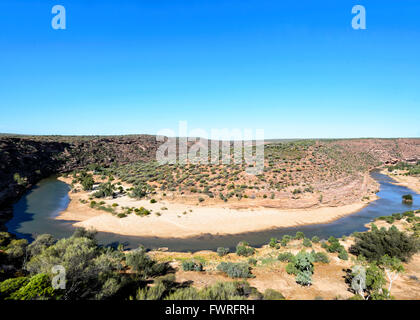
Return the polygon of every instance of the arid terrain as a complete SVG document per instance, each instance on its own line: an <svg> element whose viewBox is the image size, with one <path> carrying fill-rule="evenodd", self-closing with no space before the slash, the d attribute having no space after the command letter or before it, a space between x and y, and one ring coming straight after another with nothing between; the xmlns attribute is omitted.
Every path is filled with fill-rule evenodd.
<svg viewBox="0 0 420 320"><path fill-rule="evenodd" d="M174 199L167 200L161 195L156 194L152 199L157 201L151 204L150 199L134 199L126 195L110 198L105 198L97 205L91 206L94 192L82 191L79 185L75 184L75 190L79 191L69 193L71 201L67 209L56 218L62 220L77 221L74 226L101 231L133 236L140 236L180 238L185 238L205 234L222 235L264 230L273 228L298 226L307 224L326 223L357 211L367 204L368 200L346 205L331 207L327 206L305 209L281 209L264 206L264 202L257 206L257 202L252 203L251 209L246 209L247 202L236 199L229 205L222 201L211 204L205 204L198 201L194 204L189 204L178 202ZM144 208L148 213L143 216L135 214L137 208ZM70 184L72 178L58 178ZM371 200L376 199L375 195L371 195Z"/></svg>
<svg viewBox="0 0 420 320"><path fill-rule="evenodd" d="M97 299L120 296L126 299L388 299L420 299L419 282L420 276L418 246L420 211L412 211L380 217L370 227L372 232L356 233L347 238L310 239L301 233L270 240L269 245L254 249L245 242L239 242L234 253L225 248L192 253L170 252L163 250L148 252L143 248L124 252L124 245L106 249L97 245L92 230L132 236L184 238L205 234L223 235L329 222L359 210L377 198L379 184L369 176L372 169L380 169L401 184L417 192L419 184L420 139L379 139L270 141L264 145L264 171L258 175L248 175L245 170L249 164L201 164L183 163L158 165L155 158L159 144L153 136L89 137L19 137L5 136L0 139L1 161L0 209L4 222L12 216L11 204L41 179L53 175L70 186L70 204L56 219L72 221L77 229L73 236L56 241L47 234L39 235L32 245L5 232L0 233L0 257L4 271L0 280L0 299L25 299L26 285L42 280L46 289L35 297L60 299L62 292L51 288L47 268L58 260L72 270L72 285L83 287L88 298ZM351 281L360 275L359 268L365 269L369 285L358 290ZM388 275L392 270L399 275L390 285ZM70 299L79 299L77 292L66 292Z"/></svg>
<svg viewBox="0 0 420 320"><path fill-rule="evenodd" d="M332 253L322 247L320 243L311 243L310 247L304 246L302 240L295 240L288 241L287 245L274 248L269 245L257 249L252 256L255 264L252 268L252 273L255 277L248 279L249 284L262 292L268 289L273 289L283 294L286 299L314 300L348 299L354 295L345 280L348 272L357 262L354 255L349 255L348 259L340 259L337 253ZM170 262L176 269L176 279L180 282L192 281L193 285L200 288L214 284L219 281L233 281L215 268L223 261L238 263L247 263L249 258L239 256L233 252L221 257L211 251L204 251L192 253L181 253L154 251L150 253L156 260ZM287 262L279 261L278 256L288 251L294 255L302 251L324 252L328 257L329 263L315 262L313 280L311 287L307 287L297 284L294 276L286 271ZM404 263L404 272L394 282L392 288L392 295L399 300L420 300L420 254L415 254L408 263ZM374 221L378 228L388 228L393 225L402 231L410 232L413 225L402 219L391 224L381 220ZM188 260L200 261L205 266L203 272L182 271L182 262ZM340 244L348 250L355 241L355 237L347 237L338 240ZM420 217L419 210L416 217Z"/></svg>

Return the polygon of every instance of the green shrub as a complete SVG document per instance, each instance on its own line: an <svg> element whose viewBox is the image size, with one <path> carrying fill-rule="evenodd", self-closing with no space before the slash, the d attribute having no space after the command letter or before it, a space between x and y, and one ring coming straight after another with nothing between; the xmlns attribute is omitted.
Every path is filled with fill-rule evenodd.
<svg viewBox="0 0 420 320"><path fill-rule="evenodd" d="M151 192L152 188L148 185L147 184L139 183L140 184L136 184L132 189L130 194L129 195L130 197L140 199L144 197Z"/></svg>
<svg viewBox="0 0 420 320"><path fill-rule="evenodd" d="M304 239L305 237L304 233L300 231L298 231L297 233L296 231L295 239L298 240Z"/></svg>
<svg viewBox="0 0 420 320"><path fill-rule="evenodd" d="M229 248L222 247L218 247L217 250L217 254L221 257L227 255L229 252L230 251Z"/></svg>
<svg viewBox="0 0 420 320"><path fill-rule="evenodd" d="M312 272L308 271L300 271L296 276L296 282L301 285L303 286L307 286L311 285L312 281Z"/></svg>
<svg viewBox="0 0 420 320"><path fill-rule="evenodd" d="M348 254L347 252L343 247L342 251L341 249L338 255L338 259L339 258L342 260L348 260Z"/></svg>
<svg viewBox="0 0 420 320"><path fill-rule="evenodd" d="M284 262L292 262L296 261L294 259L294 255L290 252L283 252L285 253L280 253L278 257L278 260Z"/></svg>
<svg viewBox="0 0 420 320"><path fill-rule="evenodd" d="M278 248L278 242L277 238L274 238L274 237L270 239L269 246L272 248Z"/></svg>
<svg viewBox="0 0 420 320"><path fill-rule="evenodd" d="M404 195L402 196L403 202L407 203L411 203L413 202L413 198L411 194L406 194L408 195Z"/></svg>
<svg viewBox="0 0 420 320"><path fill-rule="evenodd" d="M393 226L387 230L382 229L375 231L366 232L357 234L355 243L349 248L349 252L358 256L362 255L369 261L377 261L386 254L392 258L395 257L406 263L411 257L414 254L419 251L419 241L414 236L410 236L403 232L399 231L396 227Z"/></svg>
<svg viewBox="0 0 420 320"><path fill-rule="evenodd" d="M310 239L308 238L304 238L303 243L304 246L307 247L312 247L312 244Z"/></svg>
<svg viewBox="0 0 420 320"><path fill-rule="evenodd" d="M255 291L255 289L251 288L248 283L244 282L218 282L214 284L206 287L200 290L190 287L178 289L163 299L167 300L243 300Z"/></svg>
<svg viewBox="0 0 420 320"><path fill-rule="evenodd" d="M258 261L254 258L249 258L248 260L248 264L255 266L256 266L257 262Z"/></svg>
<svg viewBox="0 0 420 320"><path fill-rule="evenodd" d="M154 285L154 286L142 288L138 290L136 296L136 300L161 300L165 293L167 289L163 283L159 282Z"/></svg>
<svg viewBox="0 0 420 320"><path fill-rule="evenodd" d="M145 278L153 276L157 276L162 274L167 270L167 265L163 263L158 263L150 258L147 254L145 249L142 247L130 251L125 257L126 263L135 273L141 277Z"/></svg>
<svg viewBox="0 0 420 320"><path fill-rule="evenodd" d="M13 293L18 290L29 282L29 279L26 277L20 277L16 278L11 278L4 281L0 283L0 300L4 300L8 298Z"/></svg>
<svg viewBox="0 0 420 320"><path fill-rule="evenodd" d="M249 246L250 245L246 242L239 242L237 246L236 247L236 254L240 256L244 256L247 257L252 255L255 253L255 249Z"/></svg>
<svg viewBox="0 0 420 320"><path fill-rule="evenodd" d="M151 214L151 212L143 207L139 207L141 208L135 209L135 214L141 216L146 216Z"/></svg>
<svg viewBox="0 0 420 320"><path fill-rule="evenodd" d="M312 242L315 243L319 243L320 239L318 236L313 236L312 238Z"/></svg>
<svg viewBox="0 0 420 320"><path fill-rule="evenodd" d="M109 197L113 197L114 195L115 186L109 182L105 183L103 183L99 185L98 190L93 195L94 197L99 198Z"/></svg>
<svg viewBox="0 0 420 320"><path fill-rule="evenodd" d="M286 267L286 272L289 274L294 274L296 277L296 282L302 285L306 286L311 284L311 279L314 269L313 263L314 259L313 254L302 251L295 256L295 262L290 262Z"/></svg>
<svg viewBox="0 0 420 320"><path fill-rule="evenodd" d="M311 253L313 257L314 261L314 262L329 263L329 259L327 254L323 252L318 252L312 251Z"/></svg>
<svg viewBox="0 0 420 320"><path fill-rule="evenodd" d="M55 290L51 286L51 281L48 275L40 273L30 278L28 282L10 295L10 299L17 300L30 300L49 299L53 298L55 294Z"/></svg>
<svg viewBox="0 0 420 320"><path fill-rule="evenodd" d="M322 246L325 249L329 252L334 253L338 253L344 249L344 248L340 243L338 239L332 236L328 239L328 243L323 243Z"/></svg>
<svg viewBox="0 0 420 320"><path fill-rule="evenodd" d="M153 203L157 203L158 202L154 199L152 199L151 198L150 203L155 204Z"/></svg>
<svg viewBox="0 0 420 320"><path fill-rule="evenodd" d="M295 262L289 262L286 266L286 272L289 274L297 275L298 271L296 267L295 266Z"/></svg>
<svg viewBox="0 0 420 320"><path fill-rule="evenodd" d="M243 263L221 262L217 267L217 270L224 272L230 277L233 278L250 278L254 276L251 274L249 265L245 263Z"/></svg>
<svg viewBox="0 0 420 320"><path fill-rule="evenodd" d="M192 260L187 260L182 262L182 267L184 271L203 271L203 265L199 262Z"/></svg>
<svg viewBox="0 0 420 320"><path fill-rule="evenodd" d="M290 235L285 235L282 237L281 244L281 245L285 247L290 242L292 238Z"/></svg>

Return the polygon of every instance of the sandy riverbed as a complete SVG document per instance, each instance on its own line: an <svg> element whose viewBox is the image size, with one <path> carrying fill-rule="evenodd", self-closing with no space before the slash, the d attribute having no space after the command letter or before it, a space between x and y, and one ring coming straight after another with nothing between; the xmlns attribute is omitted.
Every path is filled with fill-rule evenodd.
<svg viewBox="0 0 420 320"><path fill-rule="evenodd" d="M136 200L126 196L103 201L108 205L118 203L119 207L143 207L153 211L151 215L143 217L138 216L133 213L124 218L119 218L107 212L91 208L88 204L82 204L79 200L88 198L89 193L81 191L76 193L69 193L71 201L67 209L60 214L56 219L75 221L74 226L97 229L97 231L108 232L124 235L135 236L171 238L185 238L204 234L223 235L265 230L282 227L290 227L311 224L327 223L360 210L367 205L367 201L336 207L324 207L309 209L291 209L283 210L267 208L241 209L234 209L221 206L214 206L210 207L181 204L165 201L161 201L151 204L149 200ZM59 179L68 183L63 177ZM165 206L168 210L160 210ZM161 213L159 217L156 212Z"/></svg>

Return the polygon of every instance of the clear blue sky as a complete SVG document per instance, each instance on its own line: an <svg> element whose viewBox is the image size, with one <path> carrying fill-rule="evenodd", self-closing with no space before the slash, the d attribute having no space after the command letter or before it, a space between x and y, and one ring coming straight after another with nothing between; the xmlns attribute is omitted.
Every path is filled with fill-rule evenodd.
<svg viewBox="0 0 420 320"><path fill-rule="evenodd" d="M266 138L353 137L420 137L420 1L356 0L304 0L182 0L115 1L103 0L0 0L0 132L32 134L109 134L154 133L163 128L177 129L179 120L187 120L189 128L264 128ZM53 30L51 26L51 7L57 4L64 5L67 11L67 30ZM351 8L357 4L365 5L367 13L367 29L355 31L351 27Z"/></svg>

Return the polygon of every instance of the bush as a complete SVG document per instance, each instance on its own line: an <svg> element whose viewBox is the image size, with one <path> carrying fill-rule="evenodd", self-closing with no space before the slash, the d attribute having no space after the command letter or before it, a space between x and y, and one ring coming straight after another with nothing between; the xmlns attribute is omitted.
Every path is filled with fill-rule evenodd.
<svg viewBox="0 0 420 320"><path fill-rule="evenodd" d="M182 262L182 267L184 271L203 271L203 265L199 262L197 262L193 260L187 260Z"/></svg>
<svg viewBox="0 0 420 320"><path fill-rule="evenodd" d="M292 262L296 261L294 259L294 255L292 253L288 252L283 252L285 253L280 253L278 257L278 260L284 262Z"/></svg>
<svg viewBox="0 0 420 320"><path fill-rule="evenodd" d="M386 254L392 258L395 257L406 263L411 257L414 254L419 250L419 241L414 236L410 236L399 230L393 226L387 230L382 229L375 231L360 233L356 234L356 242L349 248L349 252L358 256L362 255L369 261L379 261L380 258Z"/></svg>
<svg viewBox="0 0 420 320"><path fill-rule="evenodd" d="M274 237L270 239L269 246L272 248L278 248L278 243L276 242L278 242L277 238L274 238Z"/></svg>
<svg viewBox="0 0 420 320"><path fill-rule="evenodd" d="M329 263L329 259L327 254L323 252L314 252L312 253L314 261L314 262Z"/></svg>
<svg viewBox="0 0 420 320"><path fill-rule="evenodd" d="M313 236L312 238L312 242L315 243L319 243L320 239L318 236Z"/></svg>
<svg viewBox="0 0 420 320"><path fill-rule="evenodd" d="M98 190L92 195L97 198L112 197L114 196L114 192L115 186L113 185L109 182L105 183L103 183L99 185Z"/></svg>
<svg viewBox="0 0 420 320"><path fill-rule="evenodd" d="M245 263L236 263L226 262L222 262L217 266L217 270L224 272L230 277L233 278L250 278L254 276L251 274L249 265Z"/></svg>
<svg viewBox="0 0 420 320"><path fill-rule="evenodd" d="M51 246L55 243L55 240L52 235L48 234L44 234L37 236L35 240L28 246L27 250L30 256L34 256L39 254L45 249Z"/></svg>
<svg viewBox="0 0 420 320"><path fill-rule="evenodd" d="M334 253L338 253L344 249L344 248L339 242L339 240L332 236L328 239L328 243L323 243L322 246L325 249L329 252Z"/></svg>
<svg viewBox="0 0 420 320"><path fill-rule="evenodd" d="M297 233L296 231L295 239L298 240L304 239L305 237L304 233L300 231L298 231Z"/></svg>
<svg viewBox="0 0 420 320"><path fill-rule="evenodd" d="M136 249L129 252L126 256L126 264L139 276L143 278L154 276L162 275L167 268L166 264L162 263L158 263L150 258L146 253L146 250L142 247Z"/></svg>
<svg viewBox="0 0 420 320"><path fill-rule="evenodd" d="M288 274L292 274L296 275L296 282L302 285L306 286L311 284L311 279L314 269L313 265L314 259L313 254L302 251L295 256L295 261L289 263L286 267L286 271Z"/></svg>
<svg viewBox="0 0 420 320"><path fill-rule="evenodd" d="M286 272L289 274L297 275L298 271L296 267L295 266L295 262L289 262L286 266Z"/></svg>
<svg viewBox="0 0 420 320"><path fill-rule="evenodd" d="M222 247L218 247L217 250L217 254L221 257L227 255L229 252L230 251L229 248Z"/></svg>
<svg viewBox="0 0 420 320"><path fill-rule="evenodd" d="M134 211L136 215L142 216L146 216L151 214L151 212L143 207L139 207L141 208L135 209L135 211Z"/></svg>
<svg viewBox="0 0 420 320"><path fill-rule="evenodd" d="M140 199L144 197L151 192L151 188L149 185L145 184L136 184L132 189L130 194L129 195L130 197Z"/></svg>
<svg viewBox="0 0 420 320"><path fill-rule="evenodd" d="M253 288L252 288L245 282L218 282L213 285L204 288L200 290L198 290L192 287L178 289L163 299L167 300L242 300L254 292Z"/></svg>
<svg viewBox="0 0 420 320"><path fill-rule="evenodd" d="M236 248L236 254L240 256L244 256L247 257L252 255L255 253L255 249L249 246L250 245L246 242L239 242Z"/></svg>
<svg viewBox="0 0 420 320"><path fill-rule="evenodd" d="M154 199L152 199L151 198L150 203L155 204L153 203L157 203L158 202Z"/></svg>
<svg viewBox="0 0 420 320"><path fill-rule="evenodd" d="M254 258L249 258L248 260L248 264L255 266L256 266L257 262L258 261Z"/></svg>
<svg viewBox="0 0 420 320"><path fill-rule="evenodd" d="M413 198L411 194L406 194L408 195L404 195L402 196L403 202L407 203L411 203L413 202Z"/></svg>
<svg viewBox="0 0 420 320"><path fill-rule="evenodd" d="M311 285L312 281L312 273L309 271L301 271L303 272L299 272L296 277L296 282L301 285L303 286L307 286Z"/></svg>
<svg viewBox="0 0 420 320"><path fill-rule="evenodd" d="M17 300L30 300L49 299L53 298L55 294L55 290L52 287L50 278L45 274L40 273L30 278L29 282L25 285L21 287L10 295L10 299Z"/></svg>
<svg viewBox="0 0 420 320"><path fill-rule="evenodd" d="M29 279L26 277L19 277L15 278L11 278L4 281L0 283L0 300L4 300L8 298L13 293L18 290L29 282Z"/></svg>
<svg viewBox="0 0 420 320"><path fill-rule="evenodd" d="M290 241L293 238L289 235L285 235L282 237L281 244L283 246L287 246L287 245Z"/></svg>
<svg viewBox="0 0 420 320"><path fill-rule="evenodd" d="M307 247L312 247L312 244L310 239L308 238L304 238L303 243L304 246Z"/></svg>
<svg viewBox="0 0 420 320"><path fill-rule="evenodd" d="M338 257L339 258L342 260L348 260L348 254L346 250L344 249L343 249L339 252Z"/></svg>

